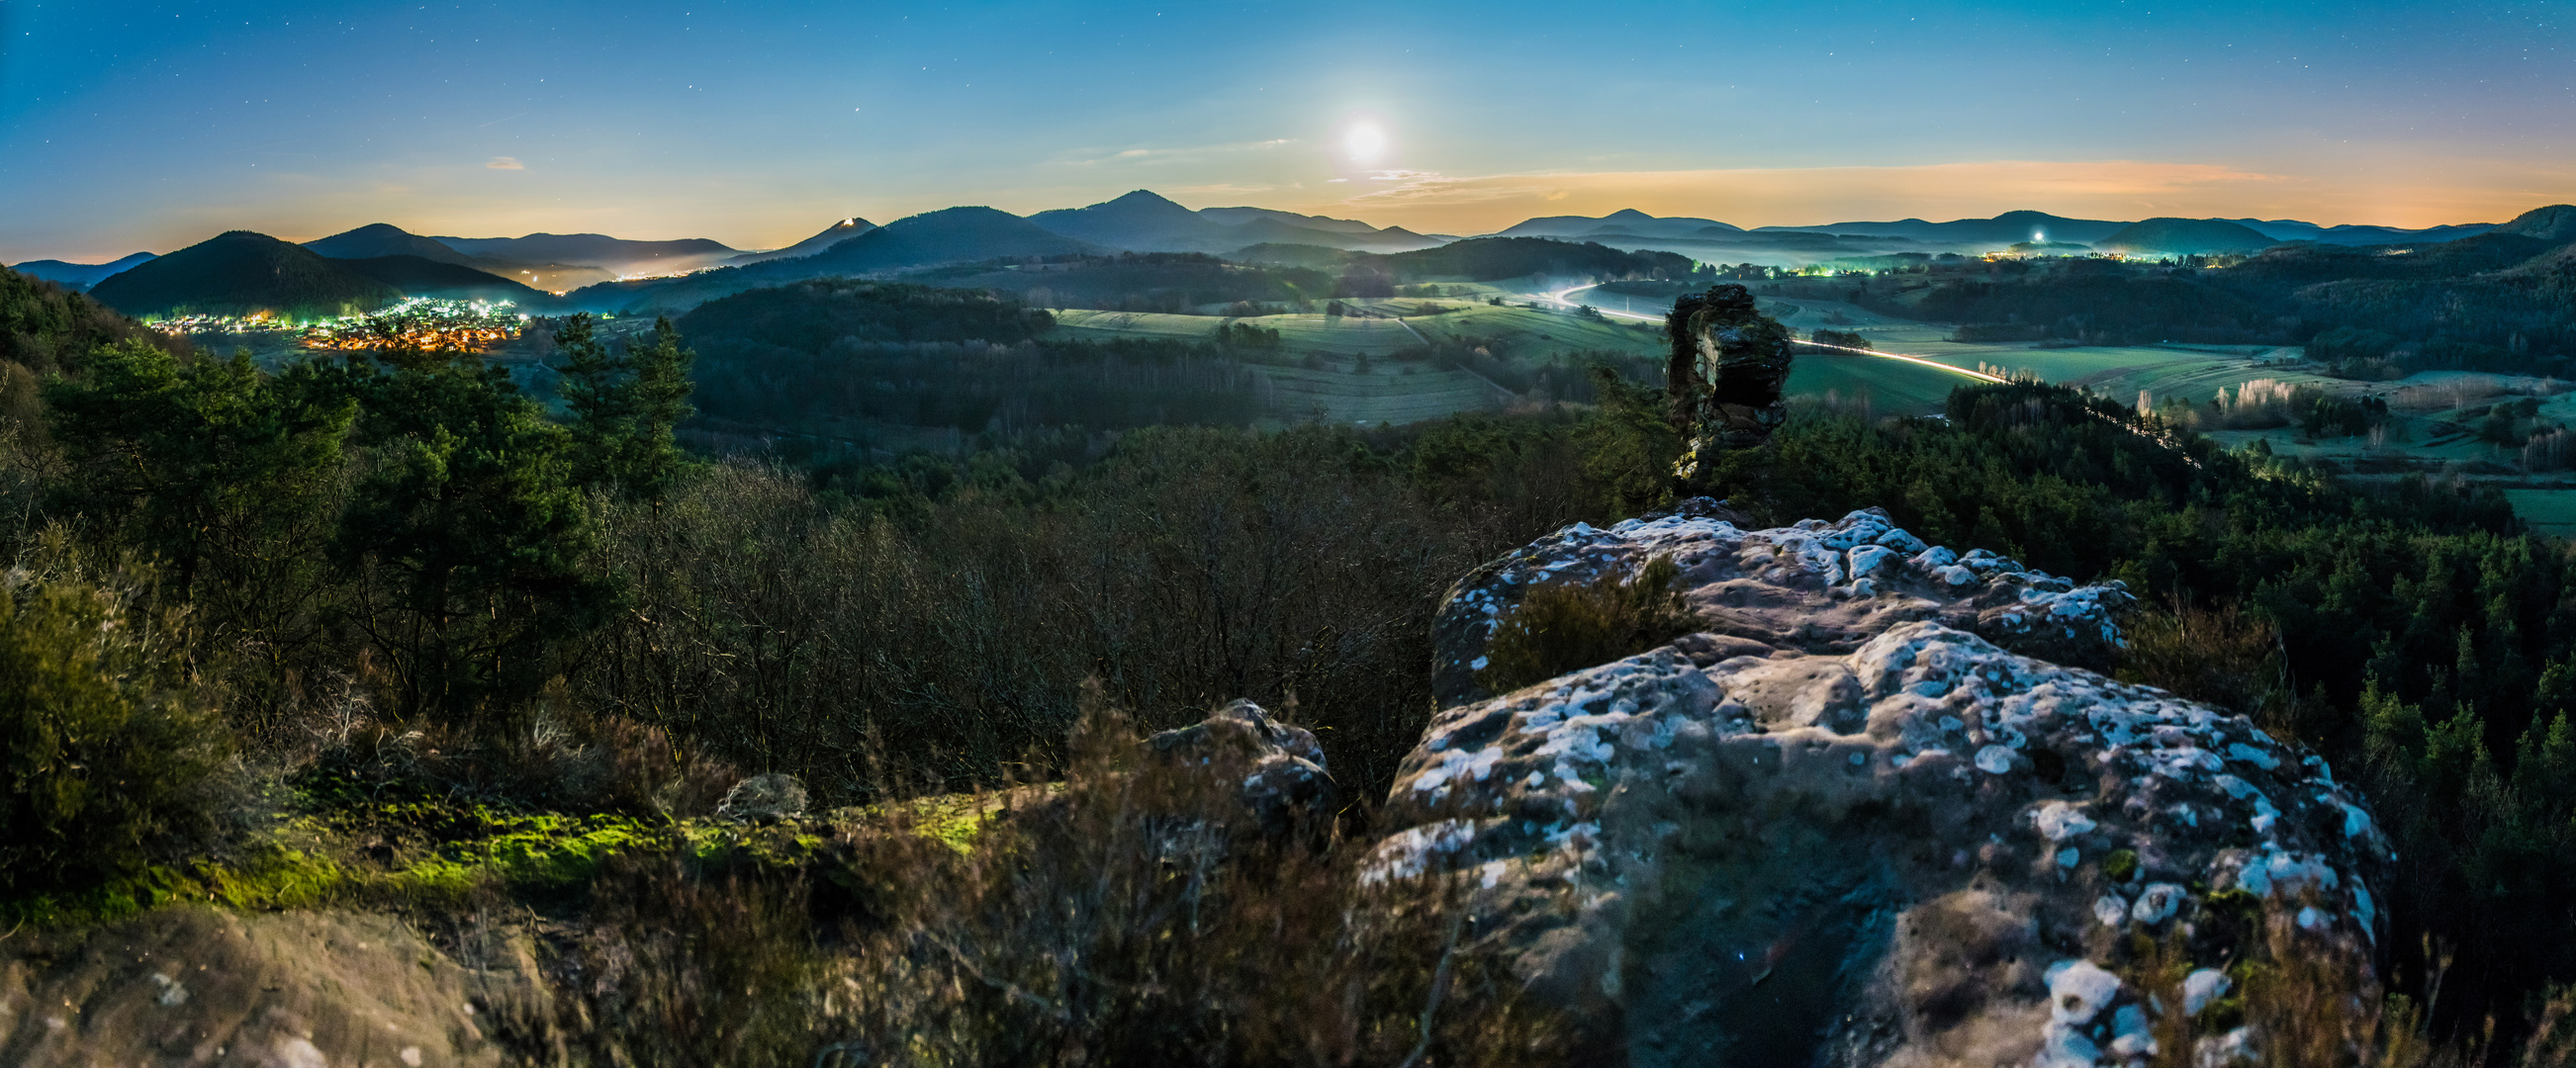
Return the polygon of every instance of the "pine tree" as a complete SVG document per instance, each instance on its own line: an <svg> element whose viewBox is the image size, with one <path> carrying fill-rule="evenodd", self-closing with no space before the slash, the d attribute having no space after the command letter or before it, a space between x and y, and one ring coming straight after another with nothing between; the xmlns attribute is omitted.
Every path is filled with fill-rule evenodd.
<svg viewBox="0 0 2576 1068"><path fill-rule="evenodd" d="M667 318L657 318L653 345L619 355L596 337L588 314L571 316L556 332L553 340L566 357L560 391L571 416L571 451L575 484L635 499L658 501L676 478L685 461L674 436L677 425L695 412L688 403L695 352L681 347L679 336Z"/></svg>

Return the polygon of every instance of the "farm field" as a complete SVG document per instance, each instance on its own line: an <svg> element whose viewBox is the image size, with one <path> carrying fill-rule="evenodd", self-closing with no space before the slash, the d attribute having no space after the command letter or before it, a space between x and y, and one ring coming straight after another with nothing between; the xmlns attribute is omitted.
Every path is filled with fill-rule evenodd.
<svg viewBox="0 0 2576 1068"><path fill-rule="evenodd" d="M1528 355L1532 346L1545 353L1581 350L1604 350L1657 355L1667 348L1660 328L1641 330L1625 322L1591 320L1564 313L1518 307L1497 307L1477 302L1427 301L1399 299L1366 302L1373 311L1409 310L1427 303L1458 308L1446 314L1408 317L1405 321L1425 337L1457 340L1495 338L1513 347L1516 354Z"/></svg>
<svg viewBox="0 0 2576 1068"><path fill-rule="evenodd" d="M2563 538L2576 537L2576 488L2556 488L2552 489L2506 489L2502 491L2519 517L2537 533Z"/></svg>
<svg viewBox="0 0 2576 1068"><path fill-rule="evenodd" d="M1886 317L1846 303L1766 299L1763 308L1803 335L1821 327L1858 333L1878 348L1965 369L1990 368L2006 373L2029 373L2051 382L2090 388L2129 400L2143 389L2160 401L2176 396L2204 404L2221 389L2233 389L2252 379L2269 378L2341 393L2370 391L2368 384L2329 378L2294 366L2300 351L2248 346L2222 350L2160 346L2086 346L2042 349L2028 344L1951 342L1942 339L1952 331L1949 326Z"/></svg>
<svg viewBox="0 0 2576 1068"><path fill-rule="evenodd" d="M1843 401L1866 400L1874 409L1886 414L1931 414L1940 411L1952 388L1975 381L1967 377L1917 365L1856 354L1824 354L1803 351L1793 363L1786 390L1791 397L1830 397Z"/></svg>

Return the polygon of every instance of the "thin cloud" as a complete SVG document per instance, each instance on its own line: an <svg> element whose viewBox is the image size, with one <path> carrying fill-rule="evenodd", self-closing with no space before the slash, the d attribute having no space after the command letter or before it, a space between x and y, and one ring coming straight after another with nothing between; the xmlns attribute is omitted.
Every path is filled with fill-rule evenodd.
<svg viewBox="0 0 2576 1068"><path fill-rule="evenodd" d="M515 158L507 156L497 156L484 165L487 169L504 170L525 170L525 165Z"/></svg>
<svg viewBox="0 0 2576 1068"><path fill-rule="evenodd" d="M1091 166L1107 163L1156 164L1275 149L1296 143L1292 138L1271 140L1162 148L1130 148L1112 152L1100 149L1084 149L1075 154L1076 158L1058 160L1062 165Z"/></svg>

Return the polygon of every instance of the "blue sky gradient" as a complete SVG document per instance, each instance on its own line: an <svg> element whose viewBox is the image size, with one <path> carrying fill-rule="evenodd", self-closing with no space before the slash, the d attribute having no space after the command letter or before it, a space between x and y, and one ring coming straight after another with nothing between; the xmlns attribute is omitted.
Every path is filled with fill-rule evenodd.
<svg viewBox="0 0 2576 1068"><path fill-rule="evenodd" d="M162 252L238 226L305 240L372 221L462 237L593 230L638 238L710 237L742 248L787 244L851 213L877 220L967 202L1027 213L1152 188L1193 207L1254 203L1458 234L1496 229L1533 214L1600 213L1626 206L1753 225L1977 215L2024 207L2082 216L2227 215L2412 225L2493 220L2576 193L2576 63L2562 3L2147 3L1119 3L837 4L702 0L402 4L0 0L0 262ZM1382 155L1352 159L1347 135L1362 122L1384 130Z"/></svg>

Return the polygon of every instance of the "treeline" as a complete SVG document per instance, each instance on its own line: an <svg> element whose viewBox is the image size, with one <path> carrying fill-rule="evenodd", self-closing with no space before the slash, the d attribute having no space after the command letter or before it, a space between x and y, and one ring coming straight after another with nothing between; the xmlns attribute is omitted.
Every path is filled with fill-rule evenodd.
<svg viewBox="0 0 2576 1068"><path fill-rule="evenodd" d="M1185 314L1206 305L1239 303L1289 306L1333 296L1334 276L1319 270L1290 266L1244 266L1199 253L1125 253L1115 256L1062 256L1010 269L997 269L995 265L968 265L915 273L906 277L928 284L1011 293L1028 306Z"/></svg>
<svg viewBox="0 0 2576 1068"><path fill-rule="evenodd" d="M1196 341L1127 339L1105 341L935 342L865 342L843 339L816 353L742 340L711 340L699 343L699 405L709 425L734 424L753 429L804 426L818 419L955 429L969 434L1069 425L1112 430L1154 425L1245 425L1270 412L1265 380L1246 368L1228 348Z"/></svg>
<svg viewBox="0 0 2576 1068"><path fill-rule="evenodd" d="M1047 312L983 291L843 279L818 279L747 291L705 303L678 321L683 332L702 341L749 341L816 354L837 343L984 342L1006 344L1035 338L1054 326Z"/></svg>
<svg viewBox="0 0 2576 1068"><path fill-rule="evenodd" d="M2127 345L2172 341L2211 344L2286 343L2290 332L2281 315L2182 271L2142 270L2112 261L2074 260L2057 269L2014 280L1954 280L1933 287L1913 304L1913 316L1964 324L1961 337L1973 336L1980 325L1997 324L2027 328L2026 339L2061 338L2086 344ZM2005 333L1986 325L1985 334Z"/></svg>
<svg viewBox="0 0 2576 1068"><path fill-rule="evenodd" d="M779 430L821 434L853 445L903 447L900 436L880 443L871 436L885 428L935 428L1008 435L1059 425L1113 431L1151 425L1244 425L1269 412L1266 382L1237 361L1240 354L1276 349L1277 333L1241 324L1210 340L1117 339L1097 342L1041 338L1054 324L1047 312L986 291L826 279L746 292L704 304L678 323L700 354L695 368L702 428L759 435Z"/></svg>

